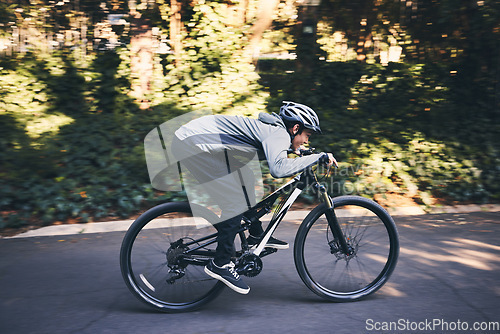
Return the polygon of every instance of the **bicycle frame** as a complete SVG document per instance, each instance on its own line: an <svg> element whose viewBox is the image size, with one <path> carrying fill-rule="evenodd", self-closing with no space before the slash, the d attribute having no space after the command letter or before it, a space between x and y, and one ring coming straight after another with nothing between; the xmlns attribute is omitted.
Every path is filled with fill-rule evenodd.
<svg viewBox="0 0 500 334"><path fill-rule="evenodd" d="M325 214L330 228L341 251L346 255L350 255L352 251L348 245L336 218L333 208L333 203L324 186L319 184L317 177L312 169L308 168L255 205L244 213L242 219L244 222L238 232L241 240L242 248L238 255L250 252L244 233L252 223L258 220L273 209L271 208L278 198L282 198L280 202L277 206L272 218L265 231L264 236L253 252L254 255L262 257L277 251L276 249L266 248L266 244L294 202L305 188L311 187L317 191L321 200L326 205L326 210ZM215 255L215 251L205 249L205 247L216 242L217 232L210 235L184 244L182 240L177 241L188 247L195 245L195 247L186 251L185 255L198 255L212 257ZM183 258L186 263L198 265L206 265L208 260L204 260L192 258Z"/></svg>
<svg viewBox="0 0 500 334"><path fill-rule="evenodd" d="M309 175L307 171L305 171L295 177L287 183L269 195L253 208L244 213L243 220L249 225L254 221L259 219L266 214L271 211L272 206L278 198L282 197L281 201L278 205L269 224L264 233L264 236L258 246L252 253L260 257L264 249L266 244L294 202L311 181L311 176L314 176L313 184L318 184L314 174L311 170ZM241 234L244 231L240 231Z"/></svg>

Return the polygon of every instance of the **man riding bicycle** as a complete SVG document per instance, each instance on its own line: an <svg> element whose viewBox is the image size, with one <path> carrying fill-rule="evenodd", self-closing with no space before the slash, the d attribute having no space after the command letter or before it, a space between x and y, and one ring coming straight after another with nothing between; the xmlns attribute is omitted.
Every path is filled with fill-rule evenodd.
<svg viewBox="0 0 500 334"><path fill-rule="evenodd" d="M321 132L318 115L310 108L302 104L285 101L278 114L260 113L258 119L238 116L215 115L205 116L194 120L180 127L175 133L172 143L172 153L204 188L221 210L221 221L214 225L218 231L216 254L214 258L205 268L205 272L210 276L223 282L235 291L244 294L248 293L250 289L237 273L231 260L234 247L234 240L241 223L242 215L255 200L255 193L251 188L254 184L251 177L252 173L245 172L245 162L257 154L260 160L267 160L271 175L276 178L281 178L291 176L318 162L326 162L330 165L336 162L331 153L322 153L288 159L288 150L297 151L309 142L310 135ZM250 247L258 245L264 231L259 221L250 226L247 240ZM265 247L280 249L288 249L288 243L271 237Z"/></svg>

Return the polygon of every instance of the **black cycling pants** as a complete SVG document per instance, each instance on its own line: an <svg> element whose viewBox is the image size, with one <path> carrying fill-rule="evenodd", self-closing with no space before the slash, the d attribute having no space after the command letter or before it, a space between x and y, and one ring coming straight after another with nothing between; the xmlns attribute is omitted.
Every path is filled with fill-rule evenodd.
<svg viewBox="0 0 500 334"><path fill-rule="evenodd" d="M229 263L234 251L234 239L241 225L242 213L248 209L248 204L246 200L241 200L242 196L242 185L237 177L228 177L228 172L234 172L235 169L244 167L235 157L228 156L227 152L209 153L202 151L197 147L189 143L189 140L180 140L174 136L172 143L172 151L174 155L181 163L181 168L185 167L199 183L202 186L207 185L204 189L209 196L222 210L221 221L213 225L218 231L216 254L214 261L219 266ZM263 232L261 224L254 224L250 229L250 233L255 236L259 236ZM254 185L251 184L246 187L254 187L248 191L247 196L255 196Z"/></svg>

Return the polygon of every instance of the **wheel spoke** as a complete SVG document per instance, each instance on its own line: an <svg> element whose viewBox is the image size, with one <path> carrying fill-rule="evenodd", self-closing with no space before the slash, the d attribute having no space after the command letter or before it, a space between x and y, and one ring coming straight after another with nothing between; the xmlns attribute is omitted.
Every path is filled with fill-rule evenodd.
<svg viewBox="0 0 500 334"><path fill-rule="evenodd" d="M343 254L338 245L333 248L329 246L334 239L324 215L321 207L315 209L316 213L301 225L297 236L295 252L297 270L305 284L313 291L323 297L337 301L354 300L365 297L379 289L391 274L396 264L399 247L397 231L391 217L380 206L369 200L359 197L345 196L334 199L338 222L352 251L349 255Z"/></svg>
<svg viewBox="0 0 500 334"><path fill-rule="evenodd" d="M190 264L182 260L188 248L184 242L191 242L216 232L215 228L209 222L213 219L212 212L207 212L203 224L199 223L203 220L201 216L195 220L190 213L190 206L185 202L163 204L149 211L157 211L153 214L145 213L133 224L127 233L122 244L121 259L122 273L131 292L141 300L154 307L166 312L185 311L196 308L213 299L221 290L223 285L212 279L204 273L203 266ZM216 245L211 245L204 248L208 250ZM193 260L199 257L189 255Z"/></svg>

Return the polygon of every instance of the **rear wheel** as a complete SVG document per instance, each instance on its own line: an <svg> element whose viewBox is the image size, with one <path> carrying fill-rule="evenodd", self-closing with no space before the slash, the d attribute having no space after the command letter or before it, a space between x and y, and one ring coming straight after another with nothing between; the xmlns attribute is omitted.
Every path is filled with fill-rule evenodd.
<svg viewBox="0 0 500 334"><path fill-rule="evenodd" d="M399 253L399 239L395 223L388 213L378 204L366 198L355 196L341 196L333 199L334 208L340 227L344 234L352 254L348 255L342 253L339 245L328 224L325 214L327 207L321 204L308 214L299 228L295 242L294 254L296 267L301 278L308 288L323 298L339 302L359 300L375 292L385 284L396 266Z"/></svg>
<svg viewBox="0 0 500 334"><path fill-rule="evenodd" d="M126 284L132 293L142 301L162 311L169 312L179 312L188 311L199 308L213 299L222 291L224 284L209 277L204 271L204 266L208 261L215 250L215 243L203 247L198 254L186 253L204 242L193 243L195 240L214 234L216 230L211 222L216 221L216 216L208 210L197 205L195 218L188 202L173 202L159 205L149 210L139 217L131 226L127 232L122 243L120 258L121 271Z"/></svg>

